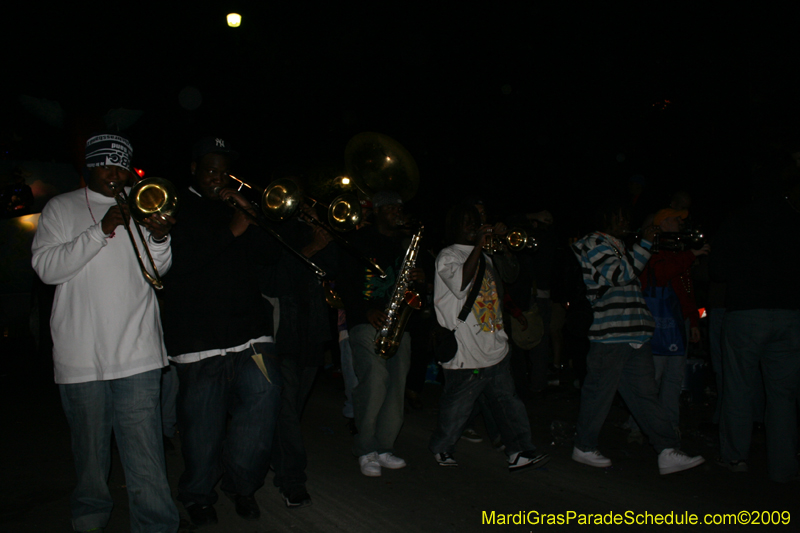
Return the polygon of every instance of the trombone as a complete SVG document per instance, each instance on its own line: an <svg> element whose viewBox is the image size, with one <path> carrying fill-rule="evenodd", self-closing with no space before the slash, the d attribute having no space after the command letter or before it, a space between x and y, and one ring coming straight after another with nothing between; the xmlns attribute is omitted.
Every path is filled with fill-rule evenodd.
<svg viewBox="0 0 800 533"><path fill-rule="evenodd" d="M125 193L123 183L112 183L108 185L115 193L114 199L123 211L123 222L137 257L140 269L147 282L158 290L164 289L159 273L140 226L146 218L154 214L170 216L176 212L178 202L174 187L170 182L162 178L152 177L140 181L133 185L129 194ZM124 208L127 204L134 225L141 241L153 272L152 276L148 271L130 228L128 217L124 216Z"/></svg>
<svg viewBox="0 0 800 533"><path fill-rule="evenodd" d="M286 249L296 257L305 263L308 267L312 269L318 277L323 278L327 276L326 272L308 258L291 246L276 232L261 220L251 213L232 198L228 197L227 203L242 213L249 219L274 238ZM242 186L252 187L234 176L228 175L231 179L241 183L237 191L241 191Z"/></svg>
<svg viewBox="0 0 800 533"><path fill-rule="evenodd" d="M326 205L302 193L297 185L293 180L284 178L273 181L266 189L261 189L233 176L228 176L239 183L239 190L246 187L262 194L261 208L266 218L275 222L280 222L292 217L299 211L306 198L312 202L312 207L317 204L323 206L327 210L328 225L313 217L303 216L304 220L326 230L331 236L335 240L349 252L365 263L382 278L386 278L386 273L375 261L363 255L351 244L337 233L355 229L361 221L362 216L360 202L355 194L342 194L333 199L330 205Z"/></svg>

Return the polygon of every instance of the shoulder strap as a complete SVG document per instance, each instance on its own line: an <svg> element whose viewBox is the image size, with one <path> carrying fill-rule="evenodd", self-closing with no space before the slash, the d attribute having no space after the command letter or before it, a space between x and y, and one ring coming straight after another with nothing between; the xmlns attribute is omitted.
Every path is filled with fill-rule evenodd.
<svg viewBox="0 0 800 533"><path fill-rule="evenodd" d="M479 268L470 293L458 317L458 321L465 322L466 319L473 305L479 291L481 287L486 265L483 253L481 251L479 259Z"/></svg>

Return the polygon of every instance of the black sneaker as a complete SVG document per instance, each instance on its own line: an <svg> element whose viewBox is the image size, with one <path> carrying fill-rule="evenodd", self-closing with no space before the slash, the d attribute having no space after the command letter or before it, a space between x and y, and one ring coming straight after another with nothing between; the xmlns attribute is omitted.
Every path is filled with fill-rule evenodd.
<svg viewBox="0 0 800 533"><path fill-rule="evenodd" d="M281 490L287 508L297 508L311 505L312 503L310 496L304 487L298 487L291 489Z"/></svg>
<svg viewBox="0 0 800 533"><path fill-rule="evenodd" d="M715 462L718 465L731 471L735 473L741 473L748 472L748 466L746 462L742 460L726 462L720 458L717 458Z"/></svg>
<svg viewBox="0 0 800 533"><path fill-rule="evenodd" d="M548 463L551 458L548 454L538 453L534 451L525 451L523 452L515 453L509 458L508 465L509 472L515 472L529 467L538 468Z"/></svg>
<svg viewBox="0 0 800 533"><path fill-rule="evenodd" d="M195 526L200 527L213 524L217 524L218 522L216 511L212 505L191 504L185 508L188 513L191 521Z"/></svg>
<svg viewBox="0 0 800 533"><path fill-rule="evenodd" d="M243 519L251 521L258 520L260 517L260 509L253 495L247 496L237 494L227 493L225 494L234 502L236 513Z"/></svg>

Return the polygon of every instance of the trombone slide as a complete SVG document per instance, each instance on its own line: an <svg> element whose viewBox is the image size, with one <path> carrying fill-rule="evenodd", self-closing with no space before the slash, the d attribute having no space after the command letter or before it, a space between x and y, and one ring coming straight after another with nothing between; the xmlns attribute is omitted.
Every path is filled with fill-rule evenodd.
<svg viewBox="0 0 800 533"><path fill-rule="evenodd" d="M226 201L227 203L242 213L255 224L274 238L288 251L305 263L308 267L312 269L318 277L323 278L328 274L325 271L290 245L276 232L256 217L232 198L229 197Z"/></svg>

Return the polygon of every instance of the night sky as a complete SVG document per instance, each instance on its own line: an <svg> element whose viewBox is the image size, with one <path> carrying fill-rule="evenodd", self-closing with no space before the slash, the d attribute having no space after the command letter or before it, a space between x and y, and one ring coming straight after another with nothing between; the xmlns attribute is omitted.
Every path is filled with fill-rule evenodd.
<svg viewBox="0 0 800 533"><path fill-rule="evenodd" d="M5 159L75 162L82 138L102 126L102 116L110 109L123 108L144 112L126 132L133 142L136 167L180 183L187 177L191 145L203 134L223 135L242 154L235 170L248 180L264 184L284 174L333 177L344 170L344 148L349 138L362 131L377 131L397 139L416 157L422 185L413 205L423 211L446 206L455 195L479 194L497 214L549 208L565 229L604 191L621 189L634 174L642 174L653 196L688 187L695 197L695 216L712 220L749 195L753 167L777 144L794 141L798 120L798 21L796 9L676 7L668 3L616 8L612 3L524 3L468 8L466 3L411 7L406 3L326 3L206 2L146 9L147 2L114 7L107 2L99 12L63 6L45 9L12 8L3 15L4 82L0 100L1 140ZM62 128L49 125L26 109L20 95L59 103L65 114ZM183 108L178 97L189 86L203 98L196 110ZM223 15L236 10L244 17L240 29L227 28Z"/></svg>

